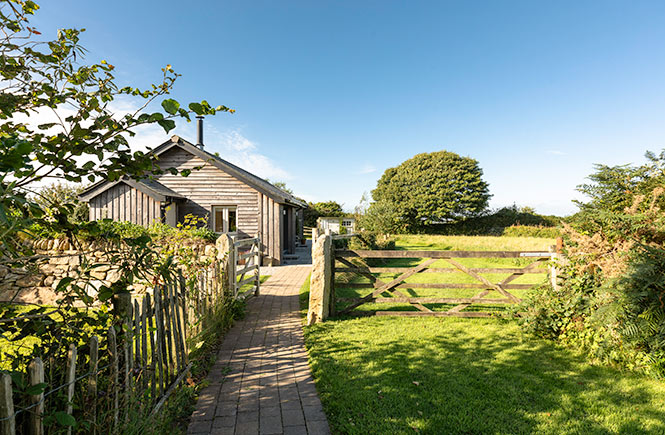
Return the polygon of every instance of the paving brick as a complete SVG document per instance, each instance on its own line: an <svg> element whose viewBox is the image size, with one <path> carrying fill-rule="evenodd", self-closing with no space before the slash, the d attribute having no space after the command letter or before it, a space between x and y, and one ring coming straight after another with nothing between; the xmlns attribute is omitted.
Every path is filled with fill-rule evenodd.
<svg viewBox="0 0 665 435"><path fill-rule="evenodd" d="M259 412L260 414L260 418L275 416L280 416L281 414L281 410L279 406L270 406L266 407L261 407Z"/></svg>
<svg viewBox="0 0 665 435"><path fill-rule="evenodd" d="M283 430L282 427L282 422L281 418L278 414L277 416L269 416L264 418L260 418L259 424L260 434L281 434Z"/></svg>
<svg viewBox="0 0 665 435"><path fill-rule="evenodd" d="M213 429L217 428L226 427L235 427L236 419L236 415L231 415L233 416L221 416L217 417L213 420L212 427Z"/></svg>
<svg viewBox="0 0 665 435"><path fill-rule="evenodd" d="M326 434L330 433L309 369L300 320L298 296L300 287L309 272L309 268L305 266L287 266L273 269L269 280L262 285L261 296L249 299L245 319L238 321L225 337L217 356L217 360L209 374L209 386L201 393L188 430L188 434L281 434Z"/></svg>
<svg viewBox="0 0 665 435"><path fill-rule="evenodd" d="M284 427L283 435L307 435L307 429L305 425L301 425L299 426L288 426Z"/></svg>
<svg viewBox="0 0 665 435"><path fill-rule="evenodd" d="M192 420L188 427L188 433L192 434L199 433L208 433L212 426L212 420Z"/></svg>
<svg viewBox="0 0 665 435"><path fill-rule="evenodd" d="M257 410L253 411L239 411L237 414L237 423L241 423L254 421L258 421L259 417L258 407Z"/></svg>
<svg viewBox="0 0 665 435"><path fill-rule="evenodd" d="M303 410L305 417L307 421L325 421L326 419L325 413L324 413L322 408L319 404L318 406L303 406Z"/></svg>
<svg viewBox="0 0 665 435"><path fill-rule="evenodd" d="M309 421L308 419L307 424L308 435L330 435L330 430L327 421L323 420L319 421Z"/></svg>
<svg viewBox="0 0 665 435"><path fill-rule="evenodd" d="M302 409L283 409L282 414L283 426L290 426L305 425L305 420L304 415Z"/></svg>
<svg viewBox="0 0 665 435"><path fill-rule="evenodd" d="M235 432L236 435L255 435L259 434L259 426L258 421L253 421L251 422L239 423L236 425Z"/></svg>
<svg viewBox="0 0 665 435"><path fill-rule="evenodd" d="M235 416L237 412L237 408L238 406L237 402L233 401L220 401L217 406L215 414L217 416Z"/></svg>

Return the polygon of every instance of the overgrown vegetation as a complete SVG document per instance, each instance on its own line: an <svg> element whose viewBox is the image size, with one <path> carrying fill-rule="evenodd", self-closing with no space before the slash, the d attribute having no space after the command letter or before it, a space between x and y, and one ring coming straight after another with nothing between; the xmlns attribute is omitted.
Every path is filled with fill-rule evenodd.
<svg viewBox="0 0 665 435"><path fill-rule="evenodd" d="M525 305L528 315L525 320L526 328L541 336L555 339L583 350L599 361L648 372L657 376L665 376L665 208L665 154L647 153L648 162L640 166L597 166L590 183L578 188L590 198L588 202L580 204L580 211L565 229L568 264L565 268L560 291L554 291L546 287L532 295Z"/></svg>

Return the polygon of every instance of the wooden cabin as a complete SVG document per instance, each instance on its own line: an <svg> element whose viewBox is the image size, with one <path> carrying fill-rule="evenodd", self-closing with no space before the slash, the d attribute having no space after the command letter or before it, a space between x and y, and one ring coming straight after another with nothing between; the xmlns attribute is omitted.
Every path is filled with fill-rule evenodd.
<svg viewBox="0 0 665 435"><path fill-rule="evenodd" d="M163 143L152 152L159 167L164 170L174 168L179 171L192 170L188 176L173 175L168 172L141 180L122 179L114 182L102 181L86 189L80 197L90 205L90 220L111 219L147 226L157 221L174 226L188 215L207 217L210 228L217 233L230 233L240 238L261 237L264 265L278 265L282 263L284 254L294 254L297 242L303 239L303 213L306 203L263 179L203 149L202 138L197 146L175 135L169 141Z"/></svg>
<svg viewBox="0 0 665 435"><path fill-rule="evenodd" d="M332 234L355 234L355 217L319 217L317 220L317 228L323 232L329 229Z"/></svg>

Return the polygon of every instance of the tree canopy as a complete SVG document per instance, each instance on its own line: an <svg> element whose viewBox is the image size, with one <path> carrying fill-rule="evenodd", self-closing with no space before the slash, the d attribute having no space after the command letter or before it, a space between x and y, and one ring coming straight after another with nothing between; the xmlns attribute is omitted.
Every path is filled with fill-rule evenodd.
<svg viewBox="0 0 665 435"><path fill-rule="evenodd" d="M482 179L483 173L476 160L446 151L419 154L396 167L387 169L379 180L376 188L372 192L373 202L368 211L368 215L374 215L376 210L389 211L388 217L391 221L381 227L392 227L394 231L413 231L434 223L455 221L476 215L487 207L489 198L488 184Z"/></svg>
<svg viewBox="0 0 665 435"><path fill-rule="evenodd" d="M66 234L76 234L76 227L66 217L74 211L75 204L63 204L44 210L44 201L35 201L39 186L49 178L76 183L101 179L116 180L124 175L136 178L165 171L179 173L175 168L159 168L148 153L131 150L129 141L137 127L153 124L161 126L167 133L175 127L175 119L190 120L190 115L212 115L218 112L234 112L226 106L213 107L207 101L195 102L183 107L175 99L167 98L178 76L169 64L161 69L161 81L144 89L117 85L114 73L115 67L105 60L92 64L82 63L85 50L80 44L81 29L60 29L54 40L40 40L40 33L28 20L40 7L30 0L8 0L0 3L0 85L0 256L5 264L20 262L33 256L29 245L21 242L26 236L30 237L32 225L49 226ZM119 97L137 108L129 113L114 113L110 104ZM161 110L148 112L156 104L161 103ZM51 119L44 123L45 116Z"/></svg>
<svg viewBox="0 0 665 435"><path fill-rule="evenodd" d="M320 217L341 217L346 215L341 204L340 204L335 201L324 201L326 202L308 203L308 207L304 213L304 222L306 226L316 227L317 223L317 219Z"/></svg>

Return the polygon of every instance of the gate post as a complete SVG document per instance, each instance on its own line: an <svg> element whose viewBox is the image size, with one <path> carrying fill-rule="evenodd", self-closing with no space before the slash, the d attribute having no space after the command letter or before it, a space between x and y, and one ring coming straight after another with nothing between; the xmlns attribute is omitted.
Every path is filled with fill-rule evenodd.
<svg viewBox="0 0 665 435"><path fill-rule="evenodd" d="M329 316L331 304L335 302L331 300L332 278L332 238L328 235L323 235L318 237L312 249L312 268L310 284L309 305L307 319L307 324L310 325L324 321Z"/></svg>
<svg viewBox="0 0 665 435"><path fill-rule="evenodd" d="M551 256L550 275L550 283L552 287L555 291L559 290L558 270L558 266L564 263L563 244L563 238L559 236L556 240L556 245L550 247Z"/></svg>
<svg viewBox="0 0 665 435"><path fill-rule="evenodd" d="M234 242L232 238L226 233L224 233L216 240L217 258L220 263L221 268L226 275L227 279L222 281L223 289L223 293L226 295L230 294L234 297L236 279L235 272L235 267L236 259L235 259L233 246Z"/></svg>

